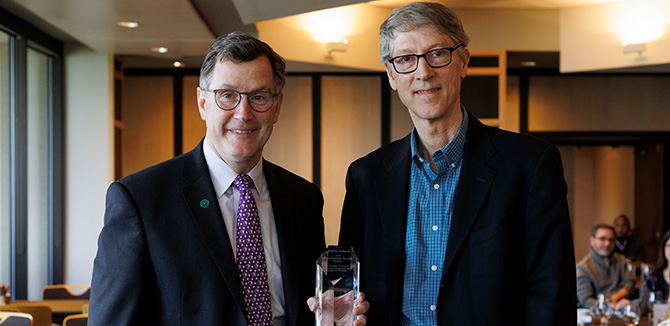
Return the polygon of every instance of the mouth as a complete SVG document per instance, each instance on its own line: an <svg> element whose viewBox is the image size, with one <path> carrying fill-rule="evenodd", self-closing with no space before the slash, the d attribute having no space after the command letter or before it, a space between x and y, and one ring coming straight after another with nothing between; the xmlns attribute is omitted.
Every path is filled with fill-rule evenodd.
<svg viewBox="0 0 670 326"><path fill-rule="evenodd" d="M252 130L245 130L233 129L228 130L233 133L240 134L248 134L254 131Z"/></svg>
<svg viewBox="0 0 670 326"><path fill-rule="evenodd" d="M430 88L432 89L419 90L414 93L418 94L425 94L435 92L439 90L441 88Z"/></svg>

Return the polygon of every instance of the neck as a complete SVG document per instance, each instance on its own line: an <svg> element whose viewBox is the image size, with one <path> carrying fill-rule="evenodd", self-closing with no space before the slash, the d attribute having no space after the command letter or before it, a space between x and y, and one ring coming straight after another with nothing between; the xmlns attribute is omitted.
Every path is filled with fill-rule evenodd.
<svg viewBox="0 0 670 326"><path fill-rule="evenodd" d="M419 143L418 146L419 154L425 159L431 161L431 167L432 165L432 154L448 144L454 139L463 119L463 114L459 106L459 109L451 110L452 114L441 118L432 120L418 119L413 119L414 124L417 131Z"/></svg>

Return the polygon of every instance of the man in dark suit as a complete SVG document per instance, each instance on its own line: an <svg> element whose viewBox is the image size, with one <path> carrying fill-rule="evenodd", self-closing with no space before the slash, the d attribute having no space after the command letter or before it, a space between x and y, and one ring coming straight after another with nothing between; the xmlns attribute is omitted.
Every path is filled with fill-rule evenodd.
<svg viewBox="0 0 670 326"><path fill-rule="evenodd" d="M576 299L573 244L566 197L567 189L557 148L541 140L485 126L460 104L460 84L467 74L469 39L455 13L438 3L412 3L395 10L380 28L382 58L390 84L408 109L415 128L407 137L383 147L352 163L348 171L339 242L341 246L353 246L361 262L361 287L371 305L367 315L371 325L572 325L576 323Z"/></svg>
<svg viewBox="0 0 670 326"><path fill-rule="evenodd" d="M121 179L110 186L108 191L104 227L100 235L98 252L94 266L91 295L89 325L274 325L308 325L313 323L314 315L303 302L314 295L315 261L325 248L322 194L316 186L280 167L262 159L262 150L278 118L283 97L282 89L285 82L285 64L283 59L266 44L246 34L232 33L214 40L202 66L198 91L199 112L207 127L206 137L195 149L185 154ZM245 261L255 259L254 265L242 262L241 254ZM251 275L244 271L253 269Z"/></svg>

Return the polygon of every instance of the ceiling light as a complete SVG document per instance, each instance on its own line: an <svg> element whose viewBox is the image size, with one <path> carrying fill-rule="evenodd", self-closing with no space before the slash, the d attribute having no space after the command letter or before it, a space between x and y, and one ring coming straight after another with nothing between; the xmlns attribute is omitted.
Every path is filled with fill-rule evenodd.
<svg viewBox="0 0 670 326"><path fill-rule="evenodd" d="M179 61L174 61L173 64L173 66L177 68L181 68L185 67L185 64L183 62Z"/></svg>
<svg viewBox="0 0 670 326"><path fill-rule="evenodd" d="M118 26L126 28L133 29L139 27L139 23L134 21L120 21L122 22L118 22L117 25Z"/></svg>
<svg viewBox="0 0 670 326"><path fill-rule="evenodd" d="M150 50L153 52L158 53L166 53L168 52L168 48L166 47L154 47Z"/></svg>
<svg viewBox="0 0 670 326"><path fill-rule="evenodd" d="M528 61L521 61L520 64L523 67L536 67L538 62L530 60Z"/></svg>

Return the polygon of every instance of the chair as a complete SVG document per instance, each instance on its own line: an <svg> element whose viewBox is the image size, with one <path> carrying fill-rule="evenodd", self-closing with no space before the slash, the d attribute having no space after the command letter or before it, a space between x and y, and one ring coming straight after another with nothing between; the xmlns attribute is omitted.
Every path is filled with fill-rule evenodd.
<svg viewBox="0 0 670 326"><path fill-rule="evenodd" d="M63 322L63 326L87 326L87 324L88 314L76 314L74 315L70 315L66 317L65 318Z"/></svg>
<svg viewBox="0 0 670 326"><path fill-rule="evenodd" d="M30 314L26 313L5 311L0 311L0 326L33 326L33 318Z"/></svg>
<svg viewBox="0 0 670 326"><path fill-rule="evenodd" d="M63 299L90 299L90 285L78 285L58 284L55 285L48 285L43 288L42 296L44 300Z"/></svg>
<svg viewBox="0 0 670 326"><path fill-rule="evenodd" d="M47 306L31 305L11 305L0 305L0 311L11 312L18 312L30 314L32 317L33 322L32 323L33 326L52 326L52 312L51 308Z"/></svg>

